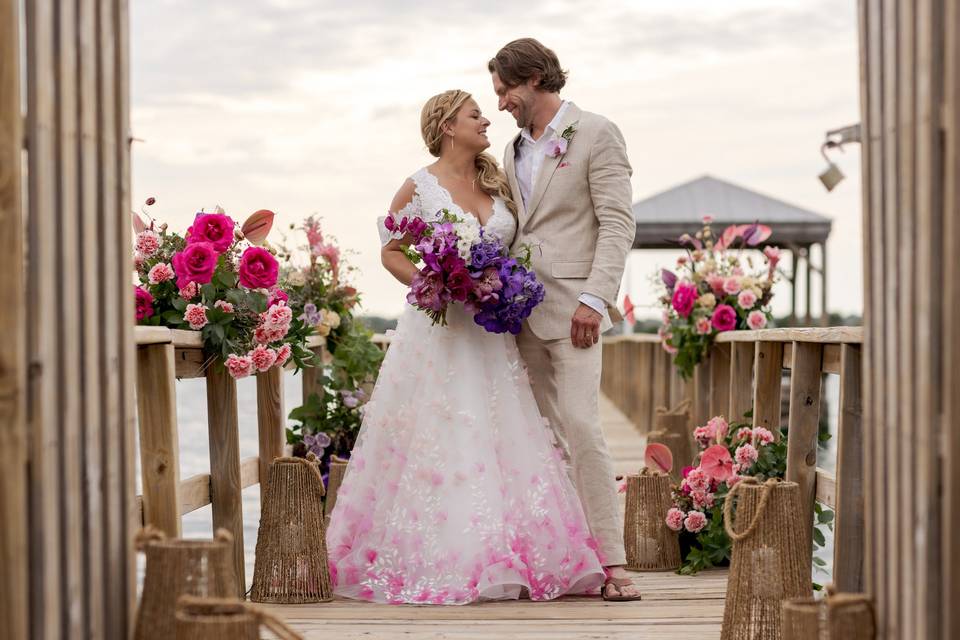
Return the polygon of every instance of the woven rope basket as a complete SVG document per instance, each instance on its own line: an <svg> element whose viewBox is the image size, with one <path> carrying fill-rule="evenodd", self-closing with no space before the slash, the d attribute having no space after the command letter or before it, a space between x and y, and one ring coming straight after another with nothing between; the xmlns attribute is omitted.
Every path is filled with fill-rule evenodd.
<svg viewBox="0 0 960 640"><path fill-rule="evenodd" d="M255 602L290 604L324 602L332 600L323 511L324 487L315 457L311 455L310 459L278 457L271 463L267 488L263 498L260 524L257 541L254 576L250 599Z"/></svg>
<svg viewBox="0 0 960 640"><path fill-rule="evenodd" d="M782 628L784 640L874 640L876 636L876 623L871 599L863 594L834 593L829 587L826 599L800 598L785 600L782 606Z"/></svg>
<svg viewBox="0 0 960 640"><path fill-rule="evenodd" d="M624 539L628 569L642 571L665 571L677 569L681 563L678 534L668 528L664 520L671 505L670 476L643 468L640 474L627 476Z"/></svg>
<svg viewBox="0 0 960 640"><path fill-rule="evenodd" d="M804 540L804 528L813 524L803 522L799 486L795 483L772 479L761 485L753 478L744 478L729 492L724 505L724 523L727 532L733 542L721 640L781 640L781 602L790 598L809 597L812 593L811 562ZM735 497L737 513L736 519L733 513Z"/></svg>
<svg viewBox="0 0 960 640"><path fill-rule="evenodd" d="M303 640L302 636L294 631L279 619L253 605L236 600L183 596L177 601L176 618L176 640L260 640L260 629L263 625L281 640Z"/></svg>
<svg viewBox="0 0 960 640"><path fill-rule="evenodd" d="M134 634L134 640L168 640L174 637L176 604L179 597L185 595L225 598L236 595L232 559L233 537L224 529L218 530L213 540L169 539L155 527L146 527L136 534L135 545L146 557L146 569L141 600L137 615Z"/></svg>
<svg viewBox="0 0 960 640"><path fill-rule="evenodd" d="M674 480L679 481L679 471L682 467L692 463L695 453L694 441L690 426L691 416L690 410L691 404L689 400L685 400L669 411L666 407L658 407L655 412L654 423L654 429L648 435L647 443L659 442L663 444L669 448L675 461L674 470L672 474Z"/></svg>
<svg viewBox="0 0 960 640"><path fill-rule="evenodd" d="M329 516L332 512L336 503L337 494L346 472L348 461L335 456L331 456L329 467L328 480L326 492L325 511L325 515Z"/></svg>

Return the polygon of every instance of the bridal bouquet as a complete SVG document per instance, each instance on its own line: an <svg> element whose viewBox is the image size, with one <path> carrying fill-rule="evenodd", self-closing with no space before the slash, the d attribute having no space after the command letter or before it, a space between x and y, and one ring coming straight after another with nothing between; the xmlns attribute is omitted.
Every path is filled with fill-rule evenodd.
<svg viewBox="0 0 960 640"><path fill-rule="evenodd" d="M496 237L486 235L483 228L472 215L461 220L444 208L440 221L428 223L419 218L397 218L392 213L385 221L386 228L393 233L412 235L412 251L407 252L415 263L423 262L423 266L413 280L406 300L430 316L434 324L446 325L446 313L450 302L461 302L474 315L474 321L489 332L519 334L523 321L544 298L544 287L529 266L529 252L522 258L511 258L508 248Z"/></svg>
<svg viewBox="0 0 960 640"><path fill-rule="evenodd" d="M780 252L776 247L768 246L763 249L764 268L754 267L754 256L744 252L768 239L772 233L769 227L758 224L730 225L717 240L710 227L711 217L705 217L703 229L692 236L684 233L678 241L688 254L677 259L677 273L663 268L659 278L663 288L660 300L663 307L663 324L659 331L662 347L674 356L674 363L683 377L690 378L695 367L705 357L716 333L740 329L763 329L771 317L769 308Z"/></svg>
<svg viewBox="0 0 960 640"><path fill-rule="evenodd" d="M138 324L200 331L206 351L214 358L219 358L233 378L241 378L293 361L299 368L308 364L313 354L305 347L311 328L295 317L278 282L278 263L272 252L263 246L275 215L265 209L254 213L240 226L219 207L212 213L199 212L183 236L169 231L166 224L159 224L143 211L150 224L134 213L135 240L134 263L139 284L135 286L136 318ZM152 206L156 200L149 198L145 206Z"/></svg>

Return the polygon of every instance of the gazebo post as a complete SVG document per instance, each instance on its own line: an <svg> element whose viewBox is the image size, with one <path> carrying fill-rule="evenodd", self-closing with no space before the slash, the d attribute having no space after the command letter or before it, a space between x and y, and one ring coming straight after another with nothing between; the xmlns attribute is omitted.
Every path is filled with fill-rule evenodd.
<svg viewBox="0 0 960 640"><path fill-rule="evenodd" d="M804 246L805 256L805 270L806 274L805 281L805 326L811 326L813 317L812 310L812 266L811 261L812 245L808 244Z"/></svg>
<svg viewBox="0 0 960 640"><path fill-rule="evenodd" d="M820 326L828 326L829 322L829 317L827 303L827 251L825 241L818 244L821 248L821 266L820 270L821 290L821 307Z"/></svg>
<svg viewBox="0 0 960 640"><path fill-rule="evenodd" d="M793 245L790 249L791 268L789 277L791 294L790 318L789 316L790 325L795 325L797 318L797 311L796 307L797 299L797 294L796 290L797 282L796 278L797 272L797 266L798 262L797 257L798 248Z"/></svg>

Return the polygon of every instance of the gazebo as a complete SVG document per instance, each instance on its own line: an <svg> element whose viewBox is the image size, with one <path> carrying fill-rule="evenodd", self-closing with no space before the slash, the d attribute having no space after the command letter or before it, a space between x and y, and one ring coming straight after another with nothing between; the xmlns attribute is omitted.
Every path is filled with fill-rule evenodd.
<svg viewBox="0 0 960 640"><path fill-rule="evenodd" d="M805 307L805 323L811 323L811 278L814 271L820 276L822 301L821 325L827 322L826 252L825 244L831 230L832 220L822 215L708 175L704 175L639 201L632 205L637 227L633 249L665 249L678 247L677 238L684 233L691 233L699 228L705 215L713 216L713 229L718 233L731 224L744 224L758 221L771 227L773 232L766 244L776 245L791 252L790 271L785 276L791 284L791 320L796 320L796 278L802 261L806 268ZM811 262L811 247L820 245L820 265L814 267Z"/></svg>

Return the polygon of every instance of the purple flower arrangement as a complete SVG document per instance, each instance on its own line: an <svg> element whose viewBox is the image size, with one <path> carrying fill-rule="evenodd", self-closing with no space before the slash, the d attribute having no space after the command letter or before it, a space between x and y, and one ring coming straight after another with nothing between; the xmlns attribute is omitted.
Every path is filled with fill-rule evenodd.
<svg viewBox="0 0 960 640"><path fill-rule="evenodd" d="M428 223L418 218L398 218L391 214L384 224L392 233L411 236L415 258L422 260L423 265L411 284L407 298L408 302L429 315L435 324L445 325L447 309L451 303L462 303L474 316L474 321L489 332L519 334L523 321L544 298L544 287L530 268L528 258L518 259L510 256L508 249L498 237L486 234L476 218L469 216L463 221L444 209L440 221Z"/></svg>

